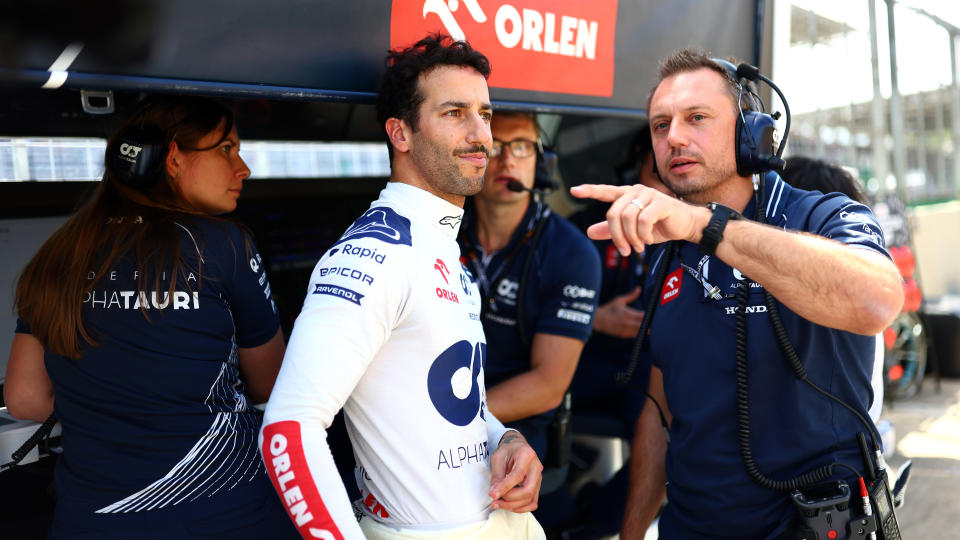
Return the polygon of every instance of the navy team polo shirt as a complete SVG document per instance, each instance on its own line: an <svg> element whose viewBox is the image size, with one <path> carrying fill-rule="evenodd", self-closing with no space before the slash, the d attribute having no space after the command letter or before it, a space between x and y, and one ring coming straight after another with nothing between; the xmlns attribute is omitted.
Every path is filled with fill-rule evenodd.
<svg viewBox="0 0 960 540"><path fill-rule="evenodd" d="M755 483L746 472L738 450L736 408L734 320L737 301L733 296L741 286L750 285L747 313L747 340L750 410L753 456L763 474L780 481L837 460L864 472L855 435L869 430L848 411L797 379L776 344L763 297L763 289L716 257L703 258L696 244L681 242L675 258L665 262L663 246L652 254L647 290L661 296L652 323L650 343L656 364L662 369L668 405L673 416L666 462L668 502L660 521L661 538L774 538L784 533L796 513L786 493L774 492ZM848 403L865 417L873 395L870 384L876 339L815 325L778 303L784 326L812 382ZM843 243L886 254L881 229L870 209L838 193L825 195L792 188L775 174L769 174L765 183L768 223L777 227L814 233ZM725 298L719 301L706 297L704 285L681 267L681 262L695 270L700 267L703 282L719 287ZM662 263L669 266L665 286L654 291L653 277ZM753 199L742 214L754 217ZM835 468L838 478L851 475L844 468ZM863 287L863 283L849 283L848 287Z"/></svg>
<svg viewBox="0 0 960 540"><path fill-rule="evenodd" d="M184 216L176 226L184 261L180 276L173 276L168 265L157 288L150 268L136 268L130 257L119 259L83 300L83 317L100 346L86 346L79 361L46 352L45 365L54 387L56 414L63 424L62 441L64 453L57 465L55 480L58 497L58 516L69 516L76 527L82 519L92 523L145 511L199 505L190 515L209 516L230 509L256 492L270 494L256 442L263 415L248 402L238 370L237 349L261 346L277 333L279 322L261 258L242 230L229 222ZM168 297L169 279L176 279L176 292ZM147 272L146 279L138 285L139 272ZM20 322L19 332L29 332L28 326Z"/></svg>
<svg viewBox="0 0 960 540"><path fill-rule="evenodd" d="M522 221L513 234L506 247L490 255L483 254L477 238L475 210L468 205L459 241L466 265L476 278L484 299L482 322L487 341L487 360L484 368L487 387L491 387L505 380L530 370L530 351L534 334L539 333L571 337L585 342L590 337L600 284L600 262L595 249L588 238L568 221L531 200ZM523 433L542 461L546 450L547 428L555 413L554 409L544 413L509 424ZM541 235L533 253L530 237L539 212L545 221ZM517 326L517 302L523 295L523 327L528 344L521 339ZM524 291L519 290L523 269L529 256L533 256Z"/></svg>

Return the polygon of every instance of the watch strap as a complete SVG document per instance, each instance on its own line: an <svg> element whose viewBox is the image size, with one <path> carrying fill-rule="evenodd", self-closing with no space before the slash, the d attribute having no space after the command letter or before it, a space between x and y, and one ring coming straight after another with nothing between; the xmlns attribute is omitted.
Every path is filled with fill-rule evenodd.
<svg viewBox="0 0 960 540"><path fill-rule="evenodd" d="M702 236L699 246L700 252L707 255L714 255L717 248L723 237L723 233L729 220L735 220L743 217L736 211L723 205L713 202L707 204L707 208L713 212L710 220L702 232Z"/></svg>

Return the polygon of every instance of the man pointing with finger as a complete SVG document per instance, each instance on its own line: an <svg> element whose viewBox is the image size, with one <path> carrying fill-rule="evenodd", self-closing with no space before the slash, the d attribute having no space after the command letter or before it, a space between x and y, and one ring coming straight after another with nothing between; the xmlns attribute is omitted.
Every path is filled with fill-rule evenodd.
<svg viewBox="0 0 960 540"><path fill-rule="evenodd" d="M870 381L876 334L896 316L904 299L899 277L883 246L882 231L868 208L841 195L794 190L773 173L761 178L739 175L735 158L739 84L729 72L698 49L677 51L661 63L658 81L647 102L656 165L666 185L682 199L678 200L642 186L577 186L571 193L612 203L605 222L592 226L588 233L593 238L611 238L623 255L655 244L646 290L657 298L648 342L656 363L651 371L649 392L662 409L669 434L669 444L654 402L647 401L637 425L632 453L631 484L622 538L641 538L666 492L668 501L660 520L661 538L795 538L798 522L787 491L772 489L766 479L790 479L818 467L838 465L829 479L857 483L845 466L863 472L864 466L857 448L856 433L871 431L854 414L796 379L775 338L764 295L769 292L809 382L835 395L863 417L871 398ZM738 388L737 357L744 359L745 389ZM738 404L748 412L748 430L739 425ZM738 316L745 322L743 335L735 337ZM755 222L758 206L769 226ZM666 276L661 284L652 282L657 273Z"/></svg>

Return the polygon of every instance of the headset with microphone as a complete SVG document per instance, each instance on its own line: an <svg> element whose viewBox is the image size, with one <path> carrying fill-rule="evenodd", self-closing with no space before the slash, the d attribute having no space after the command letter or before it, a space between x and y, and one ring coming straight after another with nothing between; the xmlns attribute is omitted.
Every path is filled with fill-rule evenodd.
<svg viewBox="0 0 960 540"><path fill-rule="evenodd" d="M560 187L553 177L558 165L558 157L552 148L543 145L539 137L537 143L536 166L533 189L544 193L548 193Z"/></svg>
<svg viewBox="0 0 960 540"><path fill-rule="evenodd" d="M516 192L523 192L536 193L535 189L525 187L521 182L515 179L510 179L508 182L506 187L511 191Z"/></svg>
<svg viewBox="0 0 960 540"><path fill-rule="evenodd" d="M713 62L726 71L739 87L740 94L737 98L738 115L735 128L735 154L737 173L745 177L755 175L756 221L766 223L764 209L764 187L766 172L783 169L785 162L781 157L786 145L791 122L791 116L787 100L779 88L768 78L760 74L757 67L744 63L737 65L720 58L710 58ZM773 136L780 113L769 114L765 112L762 100L749 88L742 83L741 79L755 82L761 80L771 87L779 96L785 111L785 128L778 148L774 149ZM656 295L651 295L644 319L635 342L631 360L626 369L617 375L618 384L627 385L632 379L640 361L640 352L646 339L656 306ZM745 91L761 110L743 109L743 100ZM662 272L654 279L661 287L667 273ZM675 246L667 244L667 258L672 257ZM655 159L652 172L660 176ZM668 265L662 265L660 270L665 270Z"/></svg>
<svg viewBox="0 0 960 540"><path fill-rule="evenodd" d="M737 99L738 113L735 131L735 150L737 173L745 177L773 170L781 171L785 165L782 155L789 132L791 115L785 98L780 90L771 80L759 73L759 68L745 63L735 65L731 62L720 58L710 59L727 71L740 88L740 94ZM783 136L778 149L774 148L774 134L779 113L769 114L765 112L762 101L754 92L744 85L742 79L754 82L760 80L769 85L780 97L785 109L786 122ZM748 95L753 102L758 105L760 110L743 109L744 93Z"/></svg>
<svg viewBox="0 0 960 540"><path fill-rule="evenodd" d="M710 58L713 62L726 71L739 87L740 93L737 97L737 116L735 130L735 157L737 174L747 177L757 174L762 180L765 173L771 171L782 171L786 163L782 158L790 128L791 116L787 102L782 92L770 79L760 74L758 68L746 63L735 65L730 61L719 58ZM769 85L780 97L785 110L785 128L779 145L775 149L774 138L776 122L780 117L779 111L769 115L765 110L762 100L746 85L742 82L743 78L750 82L762 81ZM759 110L742 107L745 99L751 100ZM654 174L660 175L654 160Z"/></svg>
<svg viewBox="0 0 960 540"><path fill-rule="evenodd" d="M557 154L550 148L544 146L538 137L536 145L536 158L534 182L532 188L525 187L522 182L512 178L508 183L506 187L510 190L516 192L528 192L535 195L545 195L555 190L559 187L557 182L553 178L555 170L556 171L558 160Z"/></svg>

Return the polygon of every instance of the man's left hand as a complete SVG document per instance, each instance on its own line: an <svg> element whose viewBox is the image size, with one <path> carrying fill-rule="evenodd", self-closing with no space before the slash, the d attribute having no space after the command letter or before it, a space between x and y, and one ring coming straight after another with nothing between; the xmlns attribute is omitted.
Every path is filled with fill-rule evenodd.
<svg viewBox="0 0 960 540"><path fill-rule="evenodd" d="M498 447L491 457L491 488L488 495L494 500L490 506L494 509L503 509L518 513L528 512L537 509L543 467L534 451L519 432L510 429L503 437Z"/></svg>

